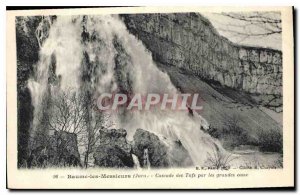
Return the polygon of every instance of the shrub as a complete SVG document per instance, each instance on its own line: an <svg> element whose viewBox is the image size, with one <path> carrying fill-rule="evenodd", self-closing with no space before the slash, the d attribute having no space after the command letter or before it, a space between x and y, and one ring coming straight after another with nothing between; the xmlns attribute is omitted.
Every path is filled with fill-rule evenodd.
<svg viewBox="0 0 300 195"><path fill-rule="evenodd" d="M209 128L207 131L208 134L213 137L218 139L222 137L222 132L216 128Z"/></svg>
<svg viewBox="0 0 300 195"><path fill-rule="evenodd" d="M282 153L283 149L283 144L282 133L277 129L272 129L268 130L260 131L258 134L258 143L261 151L266 152L275 152Z"/></svg>
<svg viewBox="0 0 300 195"><path fill-rule="evenodd" d="M230 167L230 162L231 162L237 158L237 157L232 156L232 154L230 153L224 153L218 150L219 149L214 149L211 153L207 153L208 157L207 161L205 162L207 163L209 167L211 167L215 169L229 169Z"/></svg>
<svg viewBox="0 0 300 195"><path fill-rule="evenodd" d="M227 121L226 121L223 128L221 129L214 128L212 127L206 131L213 137L219 139L222 143L224 148L227 149L231 150L235 147L241 145L243 145L252 143L252 139L251 137L246 130L241 127L239 121L240 121L239 116L236 115L230 116Z"/></svg>

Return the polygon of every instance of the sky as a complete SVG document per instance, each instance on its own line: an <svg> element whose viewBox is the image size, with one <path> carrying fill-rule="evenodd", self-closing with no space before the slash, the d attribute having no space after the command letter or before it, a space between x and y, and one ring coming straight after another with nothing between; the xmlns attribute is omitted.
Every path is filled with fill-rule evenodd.
<svg viewBox="0 0 300 195"><path fill-rule="evenodd" d="M264 33L265 29L260 27L255 24L249 24L249 22L245 22L240 20L230 18L230 17L226 16L227 13L224 13L225 15L219 13L200 13L208 19L221 35L227 38L231 41L235 43L250 46L257 46L266 48L270 48L278 50L282 50L282 42L281 33L274 34L265 36L251 36L241 35L244 33L252 33L257 34ZM277 20L280 20L280 13L275 13L261 12L261 13ZM245 16L249 16L252 14L242 13L238 13ZM235 31L238 32L240 33L235 33Z"/></svg>

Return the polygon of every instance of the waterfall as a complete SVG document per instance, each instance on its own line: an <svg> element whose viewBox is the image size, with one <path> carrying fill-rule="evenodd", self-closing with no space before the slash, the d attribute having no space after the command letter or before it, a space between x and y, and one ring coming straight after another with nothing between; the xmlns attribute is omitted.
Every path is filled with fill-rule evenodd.
<svg viewBox="0 0 300 195"><path fill-rule="evenodd" d="M145 163L143 163L146 168L149 169L150 169L151 163L150 165L149 157L148 148L146 148L145 147L143 156L144 162Z"/></svg>
<svg viewBox="0 0 300 195"><path fill-rule="evenodd" d="M33 131L38 128L37 125L40 122L36 119L42 114L41 112L45 98L55 96L56 91L63 91L71 89L79 94L83 89L89 91L94 98L103 93L113 93L117 91L128 91L132 93L145 95L150 93L163 94L174 94L179 93L170 80L169 76L165 73L159 70L152 59L151 54L139 40L128 32L123 22L118 16L106 15L100 15L98 16L58 16L56 20L51 26L49 36L41 46L40 57L35 78L30 79L28 83L33 99L34 112ZM187 112L168 110L162 110L154 108L150 111L136 111L132 112L124 110L113 113L112 119L116 128L123 128L127 130L129 139L131 139L136 129L140 128L151 132L161 137L165 137L174 140L180 140L182 144L188 151L195 165L203 165L207 158L208 153L213 152L215 147L225 152L222 148L218 141L214 139L199 128L207 125L206 121L199 115L195 112L193 117L189 116ZM50 82L51 68L51 64L55 64L55 80L58 82Z"/></svg>
<svg viewBox="0 0 300 195"><path fill-rule="evenodd" d="M134 167L137 169L141 169L141 167L137 156L133 154L132 155L133 160L134 164Z"/></svg>

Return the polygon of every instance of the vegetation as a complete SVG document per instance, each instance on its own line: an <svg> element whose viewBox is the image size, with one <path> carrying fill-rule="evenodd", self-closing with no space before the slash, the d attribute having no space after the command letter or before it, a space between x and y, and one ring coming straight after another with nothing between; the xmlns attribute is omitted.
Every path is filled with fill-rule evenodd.
<svg viewBox="0 0 300 195"><path fill-rule="evenodd" d="M207 165L215 169L229 169L230 167L230 162L231 162L236 159L236 157L232 157L234 156L230 153L226 153L222 152L217 149L214 149L212 153L208 153Z"/></svg>
<svg viewBox="0 0 300 195"><path fill-rule="evenodd" d="M218 139L223 143L223 147L230 150L234 149L234 147L241 145L248 144L252 143L253 138L242 128L240 127L239 122L239 116L235 115L228 119L228 120L224 126L224 128L220 129L212 128L208 130L208 133L213 137Z"/></svg>
<svg viewBox="0 0 300 195"><path fill-rule="evenodd" d="M68 156L72 155L76 157L76 161L80 160L79 152L77 152L80 147L80 154L83 158L83 166L88 168L89 162L89 156L93 153L100 135L100 130L105 127L107 128L113 126L109 121L110 115L98 112L95 111L88 95L84 93L80 94L76 93L71 90L67 90L65 91L59 91L48 101L44 101L42 105L41 104L42 109L39 115L39 126L36 130L36 132L32 139L31 151L33 151L37 148L41 148L47 150L47 157L51 149L51 156L53 156L55 160L45 157L47 161L51 160L53 165L60 165L60 164L70 160ZM37 157L38 151L35 153L30 152ZM76 165L81 163L75 162ZM71 159L72 163L75 160Z"/></svg>
<svg viewBox="0 0 300 195"><path fill-rule="evenodd" d="M260 148L261 151L266 152L277 152L282 153L283 151L283 140L282 133L277 129L269 129L271 130L260 131L258 135L258 144Z"/></svg>
<svg viewBox="0 0 300 195"><path fill-rule="evenodd" d="M282 133L277 129L268 129L270 130L262 129L258 130L257 136L255 137L248 132L240 126L239 121L239 117L236 115L229 118L227 122L222 129L210 128L207 132L213 137L218 139L222 142L224 149L232 150L236 147L242 145L251 145L259 147L260 151L265 152L277 152L282 153L283 145L282 137Z"/></svg>

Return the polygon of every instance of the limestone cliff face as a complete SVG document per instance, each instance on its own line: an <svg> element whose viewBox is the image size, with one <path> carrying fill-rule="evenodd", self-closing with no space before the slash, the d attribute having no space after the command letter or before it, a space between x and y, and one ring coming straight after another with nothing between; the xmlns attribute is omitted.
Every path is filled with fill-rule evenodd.
<svg viewBox="0 0 300 195"><path fill-rule="evenodd" d="M154 59L160 63L177 67L200 77L205 80L219 82L221 85L236 89L259 96L259 103L266 106L275 108L281 107L282 103L282 53L276 50L261 48L248 47L234 44L225 38L220 36L208 20L199 14L193 13L176 13L172 14L143 14L121 15L129 31L140 39L152 53ZM282 111L280 108L276 111Z"/></svg>

